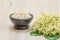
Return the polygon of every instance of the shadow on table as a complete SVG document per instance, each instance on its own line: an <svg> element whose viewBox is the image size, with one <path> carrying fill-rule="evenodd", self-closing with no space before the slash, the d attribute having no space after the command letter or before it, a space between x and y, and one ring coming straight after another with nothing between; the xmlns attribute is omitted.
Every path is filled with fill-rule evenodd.
<svg viewBox="0 0 60 40"><path fill-rule="evenodd" d="M14 24L11 28L10 26L10 31L15 32L26 33L31 32L31 27L27 28L29 29L21 30L15 29L15 25Z"/></svg>

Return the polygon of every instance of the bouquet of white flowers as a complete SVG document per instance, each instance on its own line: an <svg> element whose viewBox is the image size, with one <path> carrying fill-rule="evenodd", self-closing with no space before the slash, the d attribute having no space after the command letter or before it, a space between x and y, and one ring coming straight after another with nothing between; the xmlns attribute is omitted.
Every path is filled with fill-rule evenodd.
<svg viewBox="0 0 60 40"><path fill-rule="evenodd" d="M35 34L41 34L45 35L46 39L48 34L48 36L54 36L56 39L52 39L55 40L58 38L59 37L56 38L55 36L59 35L60 33L60 16L56 14L51 14L49 15L43 14L39 17L38 18L34 24L32 30L31 34L33 34L34 31ZM50 37L52 38L54 38L52 37ZM49 40L51 40L50 38ZM37 30L37 33L36 32Z"/></svg>

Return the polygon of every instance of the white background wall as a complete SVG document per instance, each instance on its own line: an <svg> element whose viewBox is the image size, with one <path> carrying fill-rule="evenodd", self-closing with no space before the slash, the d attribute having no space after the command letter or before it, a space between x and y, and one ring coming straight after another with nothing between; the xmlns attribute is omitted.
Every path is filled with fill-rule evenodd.
<svg viewBox="0 0 60 40"><path fill-rule="evenodd" d="M0 0L0 12L4 12L4 13L8 11L9 9L9 12L13 13L11 12L17 12L24 11L29 12L34 14L38 14L42 12L53 13L51 12L60 13L60 0Z"/></svg>
<svg viewBox="0 0 60 40"><path fill-rule="evenodd" d="M59 5L60 7L60 1L58 0L11 0L12 3L11 8L12 9L14 10L12 11L23 11L34 12L34 13L37 12L43 12L43 11L51 13L49 12L57 12L55 13L59 12L60 8Z"/></svg>
<svg viewBox="0 0 60 40"><path fill-rule="evenodd" d="M1 4L0 8L0 12L5 13L3 14L7 13L5 14L9 13L18 12L22 11L29 12L35 15L36 17L39 13L40 14L43 12L50 13L54 12L52 13L60 13L60 0L0 0L0 6Z"/></svg>

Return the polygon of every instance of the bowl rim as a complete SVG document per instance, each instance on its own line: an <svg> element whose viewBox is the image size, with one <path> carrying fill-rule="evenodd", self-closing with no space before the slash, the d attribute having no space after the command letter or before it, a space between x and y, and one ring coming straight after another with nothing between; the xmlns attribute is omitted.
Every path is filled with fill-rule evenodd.
<svg viewBox="0 0 60 40"><path fill-rule="evenodd" d="M15 20L28 20L33 19L33 15L30 13L28 13L31 17L27 19L16 19L11 16L15 14L13 13L9 15L9 18Z"/></svg>

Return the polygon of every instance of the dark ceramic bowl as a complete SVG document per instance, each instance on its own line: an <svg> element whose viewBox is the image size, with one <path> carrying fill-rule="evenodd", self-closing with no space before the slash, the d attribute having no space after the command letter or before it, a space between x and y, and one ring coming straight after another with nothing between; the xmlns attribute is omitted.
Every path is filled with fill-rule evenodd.
<svg viewBox="0 0 60 40"><path fill-rule="evenodd" d="M16 29L27 29L29 24L33 18L33 15L31 14L29 14L31 17L27 19L19 19L11 18L13 17L11 16L15 14L12 14L8 17L10 18L12 22L15 26Z"/></svg>

